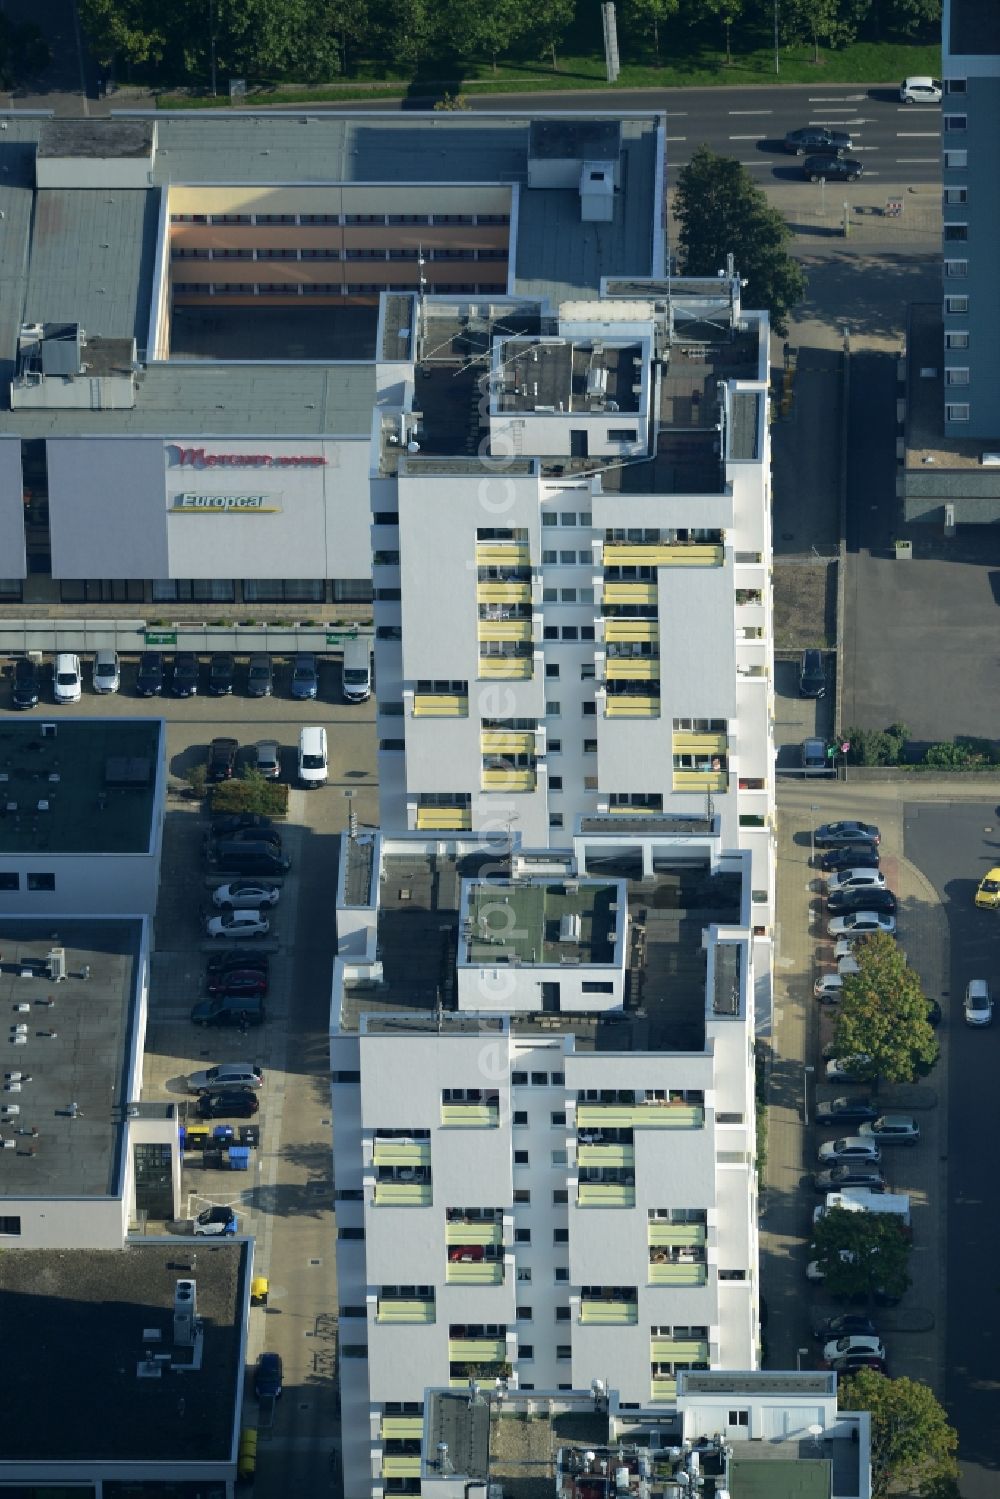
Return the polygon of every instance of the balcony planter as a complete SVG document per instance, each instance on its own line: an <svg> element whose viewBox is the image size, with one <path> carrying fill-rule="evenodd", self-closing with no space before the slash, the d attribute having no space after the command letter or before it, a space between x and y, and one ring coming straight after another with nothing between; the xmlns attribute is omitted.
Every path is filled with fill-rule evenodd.
<svg viewBox="0 0 1000 1499"><path fill-rule="evenodd" d="M911 540L896 539L894 543L895 553L896 560L912 560L912 550L913 544Z"/></svg>

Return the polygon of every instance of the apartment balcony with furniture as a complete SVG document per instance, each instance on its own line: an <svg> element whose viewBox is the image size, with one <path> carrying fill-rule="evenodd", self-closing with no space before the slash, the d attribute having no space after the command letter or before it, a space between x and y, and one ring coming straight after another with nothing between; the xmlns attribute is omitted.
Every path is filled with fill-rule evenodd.
<svg viewBox="0 0 1000 1499"><path fill-rule="evenodd" d="M631 1130L583 1130L579 1131L577 1147L577 1162L579 1166L625 1168L634 1166L634 1144Z"/></svg>
<svg viewBox="0 0 1000 1499"><path fill-rule="evenodd" d="M502 651L480 652L478 671L480 680L528 680L533 676L534 657L531 645L519 645L514 643Z"/></svg>
<svg viewBox="0 0 1000 1499"><path fill-rule="evenodd" d="M577 1207L604 1207L627 1208L634 1207L636 1198L634 1173L627 1169L580 1167L577 1191Z"/></svg>
<svg viewBox="0 0 1000 1499"><path fill-rule="evenodd" d="M530 549L528 541L476 541L476 558L477 566L485 568L490 566L505 569L525 568L530 566Z"/></svg>
<svg viewBox="0 0 1000 1499"><path fill-rule="evenodd" d="M610 1095L596 1100L582 1100L577 1102L576 1119L577 1129L630 1129L634 1128L685 1129L704 1127L704 1107L702 1095L689 1093L669 1093L644 1099L626 1090L608 1090Z"/></svg>
<svg viewBox="0 0 1000 1499"><path fill-rule="evenodd" d="M522 617L503 617L502 613L485 614L481 608L478 629L478 637L481 642L530 642L533 637L533 622L530 612L526 612ZM492 606L501 610L503 606Z"/></svg>
<svg viewBox="0 0 1000 1499"><path fill-rule="evenodd" d="M376 1167L385 1166L396 1167L426 1166L430 1164L430 1138L383 1135L376 1133L373 1143L373 1162Z"/></svg>
<svg viewBox="0 0 1000 1499"><path fill-rule="evenodd" d="M426 1167L379 1167L375 1185L374 1202L376 1207L394 1206L399 1207L421 1207L430 1206L432 1202L432 1183L430 1169Z"/></svg>
<svg viewBox="0 0 1000 1499"><path fill-rule="evenodd" d="M605 662L604 676L606 681L658 681L660 677L660 660L658 655L641 655L613 656L609 653Z"/></svg>
<svg viewBox="0 0 1000 1499"><path fill-rule="evenodd" d="M637 605L641 604L654 605L657 601L657 583L653 581L610 581L606 579L603 586L603 605Z"/></svg>
<svg viewBox="0 0 1000 1499"><path fill-rule="evenodd" d="M581 1325L604 1325L613 1326L634 1325L638 1319L638 1307L636 1287L590 1287L583 1290L580 1304L579 1321Z"/></svg>
<svg viewBox="0 0 1000 1499"><path fill-rule="evenodd" d="M604 717L609 718L633 717L638 718L659 718L661 706L658 683L652 682L637 684L626 681L618 683L610 682L606 690Z"/></svg>
<svg viewBox="0 0 1000 1499"><path fill-rule="evenodd" d="M477 601L479 605L530 605L532 598L531 578L514 578L505 580L486 579L477 581Z"/></svg>
<svg viewBox="0 0 1000 1499"><path fill-rule="evenodd" d="M516 731L492 729L482 729L481 734L481 750L484 755L514 756L519 755L534 755L536 751L537 731Z"/></svg>
<svg viewBox="0 0 1000 1499"><path fill-rule="evenodd" d="M604 638L609 647L614 643L659 643L659 626L658 619L610 615L603 619Z"/></svg>
<svg viewBox="0 0 1000 1499"><path fill-rule="evenodd" d="M488 760L484 762L482 772L482 789L487 792L530 793L536 789L537 775L535 766L523 767Z"/></svg>

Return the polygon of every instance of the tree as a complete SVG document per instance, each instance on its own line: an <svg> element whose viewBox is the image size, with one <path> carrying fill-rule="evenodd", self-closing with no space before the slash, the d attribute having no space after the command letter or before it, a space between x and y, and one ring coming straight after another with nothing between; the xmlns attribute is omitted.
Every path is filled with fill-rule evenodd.
<svg viewBox="0 0 1000 1499"><path fill-rule="evenodd" d="M867 1300L878 1293L894 1299L903 1295L910 1284L908 1265L910 1243L894 1214L832 1208L821 1217L814 1230L815 1259L823 1273L825 1289L833 1299Z"/></svg>
<svg viewBox="0 0 1000 1499"><path fill-rule="evenodd" d="M925 1499L945 1499L952 1494L957 1499L957 1435L932 1391L924 1384L905 1378L890 1379L874 1370L864 1368L838 1385L838 1407L843 1410L867 1410L871 1416L872 1499L887 1499L890 1490L918 1494Z"/></svg>
<svg viewBox="0 0 1000 1499"><path fill-rule="evenodd" d="M626 30L652 37L657 65L660 59L660 27L677 14L680 0L626 0L624 15Z"/></svg>
<svg viewBox="0 0 1000 1499"><path fill-rule="evenodd" d="M710 18L720 21L724 27L726 54L726 65L730 67L732 62L731 47L731 30L734 23L743 17L745 0L696 0L695 17L700 19L699 12Z"/></svg>
<svg viewBox="0 0 1000 1499"><path fill-rule="evenodd" d="M848 45L856 36L858 21L858 3L851 4L849 0L782 0L781 21L783 34L793 40L808 39L814 47L814 63L820 63L819 48L821 40L832 48ZM867 8L866 0L861 0L861 9Z"/></svg>
<svg viewBox="0 0 1000 1499"><path fill-rule="evenodd" d="M872 1078L879 1077L891 1082L910 1082L922 1070L931 1067L938 1057L938 1045L927 1019L928 1003L918 977L890 934L876 933L859 943L854 952L860 972L845 976L836 1029L836 1046L839 1055L854 1056L863 1055L871 1059L865 1070Z"/></svg>
<svg viewBox="0 0 1000 1499"><path fill-rule="evenodd" d="M491 57L494 73L497 69L497 58L509 49L528 24L528 12L520 0L445 0L436 13L439 33L448 37L455 55L462 57L485 53Z"/></svg>
<svg viewBox="0 0 1000 1499"><path fill-rule="evenodd" d="M8 91L26 78L41 73L47 66L50 60L50 49L38 27L32 22L14 23L6 15L0 14L0 85Z"/></svg>
<svg viewBox="0 0 1000 1499"><path fill-rule="evenodd" d="M575 16L574 0L534 0L529 9L528 30L542 50L550 54L553 70L558 70L557 49Z"/></svg>
<svg viewBox="0 0 1000 1499"><path fill-rule="evenodd" d="M725 266L727 253L735 253L737 271L746 278L743 301L747 309L767 309L774 332L787 335L787 311L802 298L805 288L804 272L787 250L792 235L778 210L770 206L762 189L756 186L738 160L714 154L708 146L702 144L679 174L673 214L679 225L678 244L685 275L714 277Z"/></svg>

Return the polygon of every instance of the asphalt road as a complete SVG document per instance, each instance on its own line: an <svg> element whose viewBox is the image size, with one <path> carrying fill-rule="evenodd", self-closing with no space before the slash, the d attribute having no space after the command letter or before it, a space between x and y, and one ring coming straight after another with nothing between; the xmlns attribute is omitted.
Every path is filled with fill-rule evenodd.
<svg viewBox="0 0 1000 1499"><path fill-rule="evenodd" d="M985 977L998 989L996 953L999 914L975 909L974 889L985 870L1000 860L1000 808L988 803L907 804L904 816L904 854L920 868L939 893L949 925L951 961L950 992L940 995L950 1034L948 1150L946 1404L959 1433L963 1499L996 1499L1000 1461L1000 1425L997 1421L997 1353L1000 1346L1000 1274L997 1269L997 1240L1000 1229L1000 1208L990 1163L996 1124L993 1107L1000 1061L998 1027L982 1030L965 1027L961 1020L963 991L970 977Z"/></svg>

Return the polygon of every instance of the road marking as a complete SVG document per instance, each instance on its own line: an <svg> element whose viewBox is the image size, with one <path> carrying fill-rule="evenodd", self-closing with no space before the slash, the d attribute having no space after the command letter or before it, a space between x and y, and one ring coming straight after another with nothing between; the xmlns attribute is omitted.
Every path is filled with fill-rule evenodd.
<svg viewBox="0 0 1000 1499"><path fill-rule="evenodd" d="M773 164L767 160L757 158L749 161L742 161L740 164L746 167L769 167Z"/></svg>
<svg viewBox="0 0 1000 1499"><path fill-rule="evenodd" d="M763 114L768 115L774 114L772 110L764 109L750 110L740 111L730 110L728 113L732 116L747 116Z"/></svg>
<svg viewBox="0 0 1000 1499"><path fill-rule="evenodd" d="M924 138L939 139L939 132L935 131L933 132L897 132L897 138Z"/></svg>
<svg viewBox="0 0 1000 1499"><path fill-rule="evenodd" d="M900 105L898 112L902 113L911 114L932 112L936 114L940 113L940 106L912 106Z"/></svg>
<svg viewBox="0 0 1000 1499"><path fill-rule="evenodd" d="M896 164L930 164L939 165L939 160L938 156L933 158L895 158Z"/></svg>
<svg viewBox="0 0 1000 1499"><path fill-rule="evenodd" d="M832 121L825 119L813 119L808 122L809 126L818 126L822 127L831 123L840 126L849 125L860 126L872 122L862 118L857 118L850 120L836 120Z"/></svg>
<svg viewBox="0 0 1000 1499"><path fill-rule="evenodd" d="M857 95L843 96L839 99L829 99L821 97L809 97L806 102L820 104L831 104L835 105L842 104L849 102L859 102L866 99L868 95L862 94Z"/></svg>
<svg viewBox="0 0 1000 1499"><path fill-rule="evenodd" d="M728 137L729 140L734 141L759 140L764 138L755 134L753 135L732 135Z"/></svg>
<svg viewBox="0 0 1000 1499"><path fill-rule="evenodd" d="M671 142L685 142L687 138L686 137L672 136L668 136L665 138L668 143Z"/></svg>

